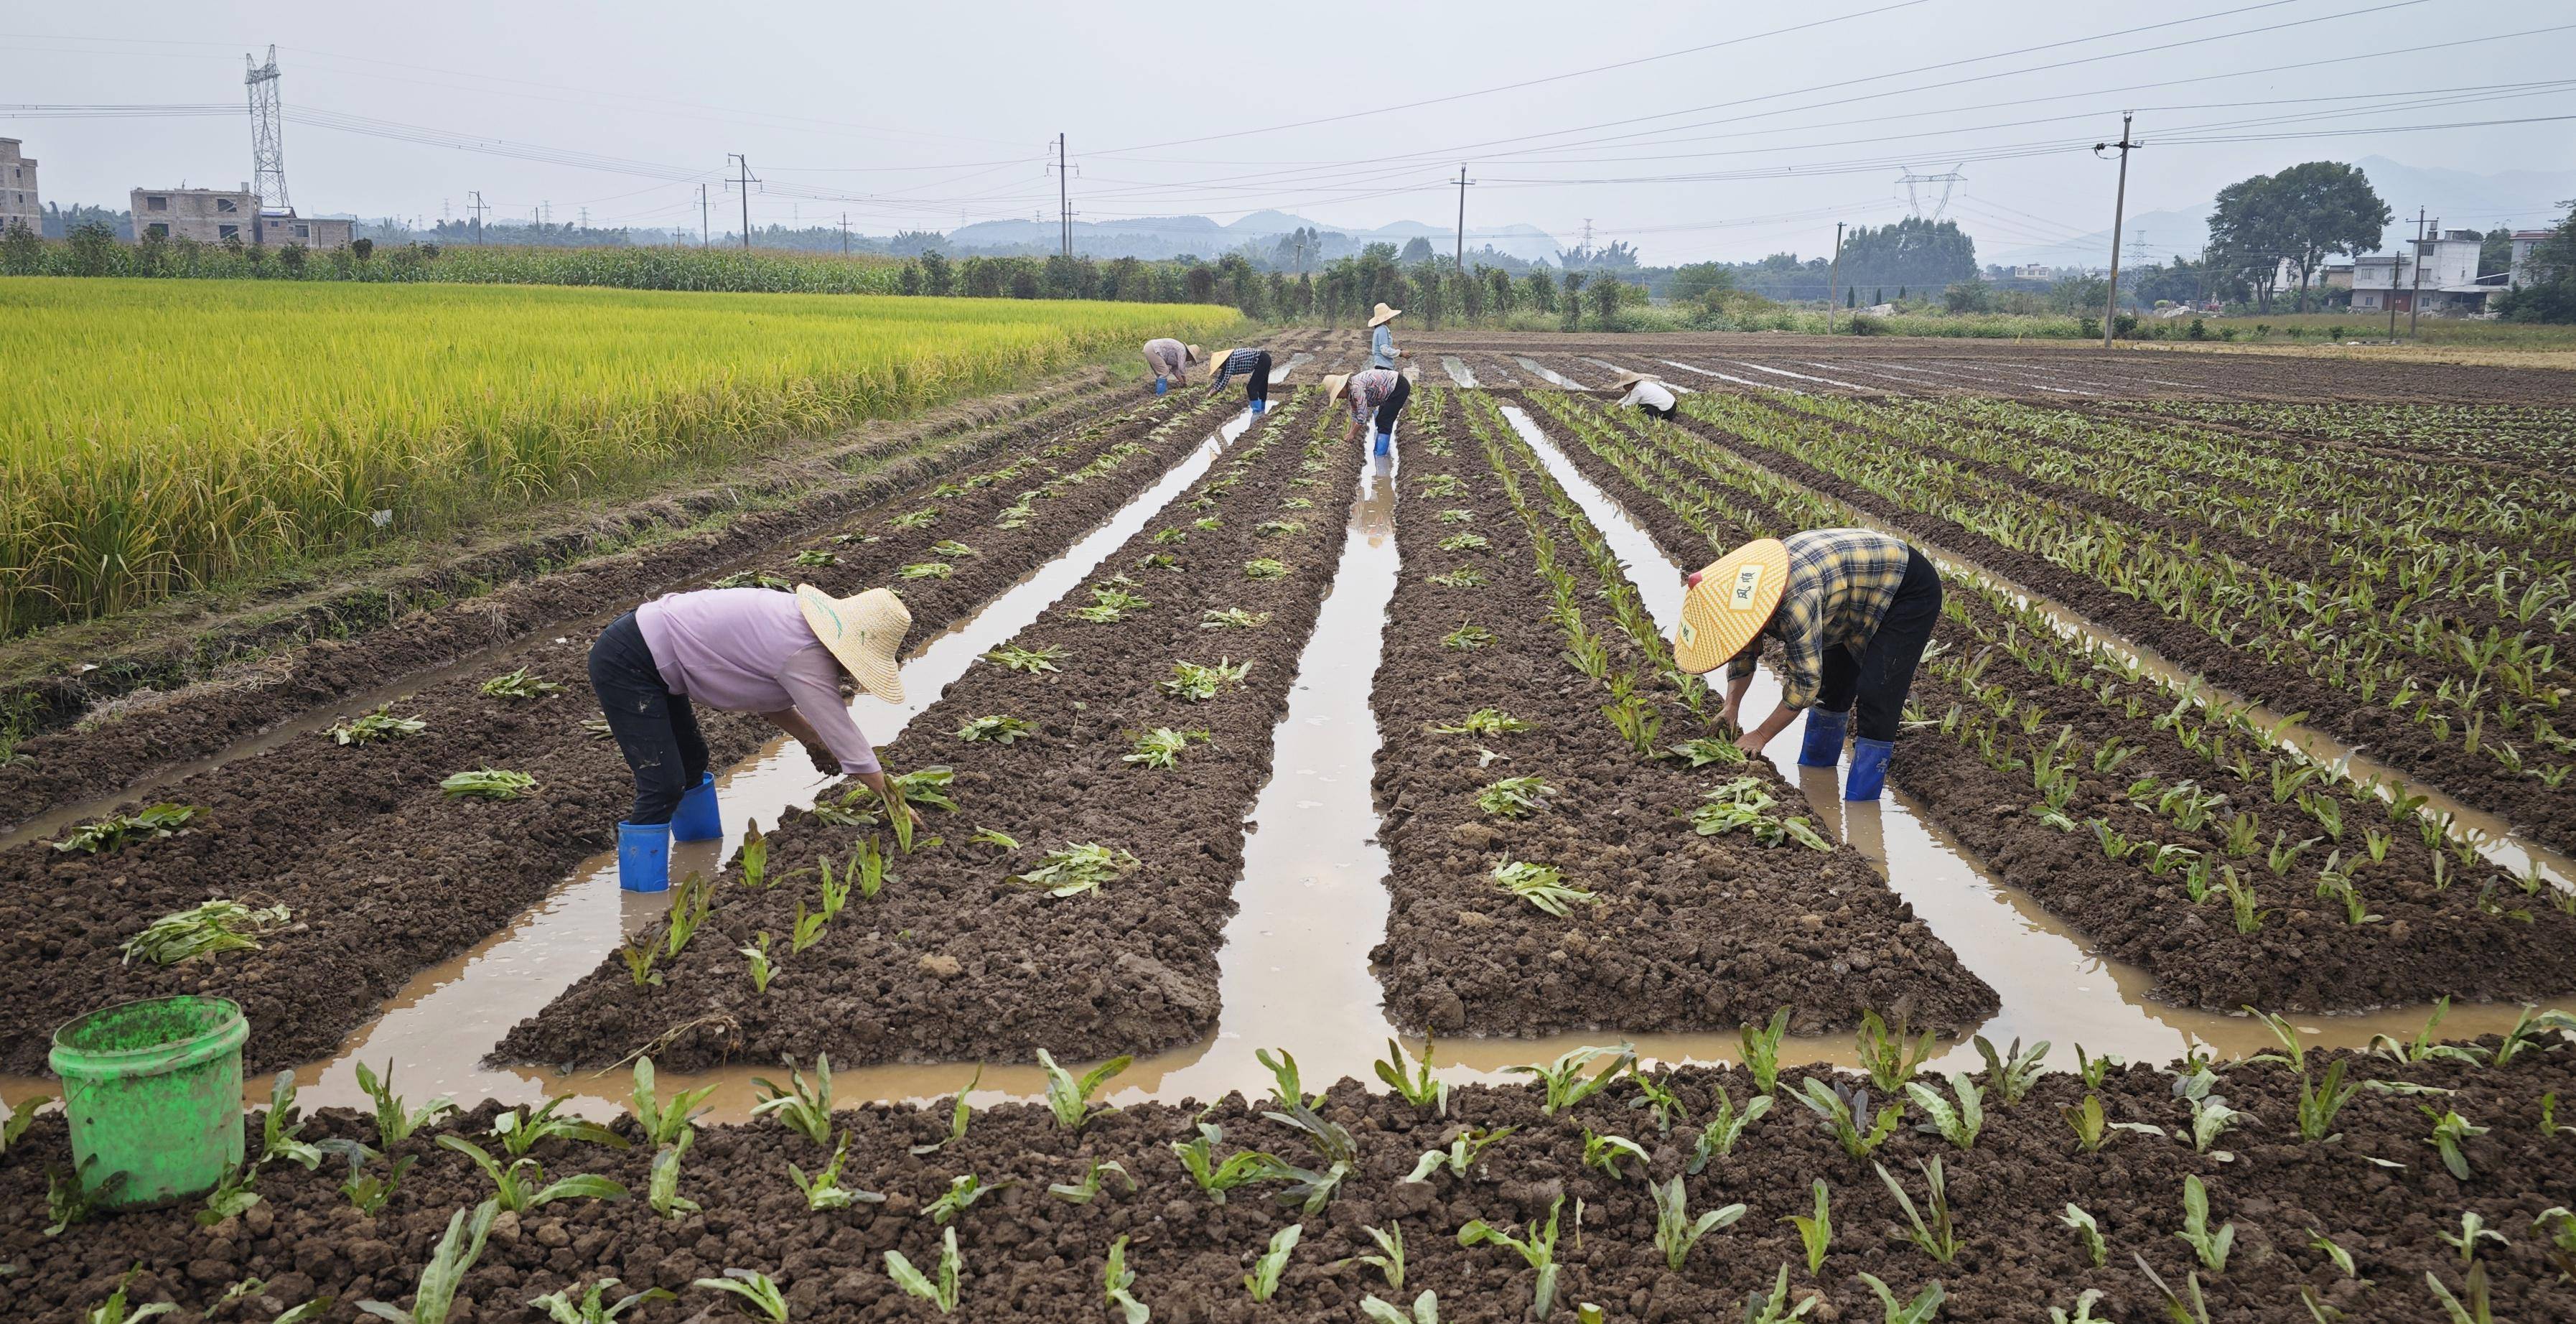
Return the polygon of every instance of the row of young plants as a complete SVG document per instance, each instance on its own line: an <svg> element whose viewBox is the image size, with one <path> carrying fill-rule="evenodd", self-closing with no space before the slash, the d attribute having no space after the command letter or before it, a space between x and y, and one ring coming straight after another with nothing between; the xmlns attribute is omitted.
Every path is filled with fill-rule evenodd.
<svg viewBox="0 0 2576 1324"><path fill-rule="evenodd" d="M760 1081L759 1121L700 1126L705 1091L661 1094L650 1059L634 1064L629 1113L604 1126L565 1113L562 1098L513 1109L411 1103L385 1074L361 1073L374 1108L302 1116L282 1074L239 1168L197 1206L103 1217L67 1179L63 1124L24 1112L0 1134L0 1203L24 1212L0 1227L0 1306L25 1317L121 1321L177 1309L308 1322L370 1314L411 1324L533 1313L578 1324L732 1316L774 1322L826 1317L1373 1319L1800 1319L2138 1319L2511 1320L2553 1318L2576 1306L2576 1224L2558 1180L2576 1138L2556 1104L2575 1085L2565 1017L2535 1018L2477 1044L2384 1040L2365 1052L2310 1052L2287 1021L2266 1017L2282 1049L2227 1066L2195 1058L2158 1072L2075 1049L2076 1072L2047 1070L2053 1046L1978 1042L1982 1072L1924 1073L1931 1047L1866 1014L1855 1039L1860 1072L1783 1067L1787 1007L1742 1028L1742 1067L1654 1069L1625 1047L1583 1048L1517 1069L1528 1085L1447 1087L1397 1044L1375 1066L1386 1095L1347 1081L1310 1093L1291 1054L1259 1051L1274 1080L1266 1099L1118 1108L1101 1103L1127 1059L1077 1075L1039 1052L1049 1082L1043 1104L838 1106L828 1062Z"/></svg>
<svg viewBox="0 0 2576 1324"><path fill-rule="evenodd" d="M2350 455L2289 438L2230 436L2007 400L1969 399L1953 401L1796 401L1790 407L1831 417L2050 485L2049 490L2104 500L2113 512L2152 513L2223 538L2225 552L2375 607L2384 596L2404 617L2462 617L2476 624L2526 628L2551 641L2576 620L2566 606L2570 545L2576 543L2576 499L2556 483L2429 459Z"/></svg>
<svg viewBox="0 0 2576 1324"><path fill-rule="evenodd" d="M1372 954L1394 1020L1412 1029L1524 1034L1613 1023L1628 1031L1728 1025L1793 999L1821 1030L1854 1024L1865 1006L1901 1006L1921 1022L1959 1028L1992 1010L1994 998L1851 851L1832 846L1806 822L1800 794L1716 732L1705 687L1674 672L1666 643L1607 544L1483 393L1425 390L1406 423L1396 533L1402 566L1371 701L1387 738L1374 779L1394 894L1386 941Z"/></svg>
<svg viewBox="0 0 2576 1324"><path fill-rule="evenodd" d="M497 1053L508 1060L615 1062L640 1049L692 1069L735 1058L828 1053L845 1062L1027 1056L1041 1043L1096 1056L1163 1047L1206 1033L1217 1015L1215 955L1240 865L1241 821L1266 771L1271 735L1335 562L1341 505L1356 467L1305 392L1253 423L1225 457L1028 629L990 652L883 751L901 802L928 817L923 825L857 786L786 818L718 877L683 880L665 918L507 1037Z"/></svg>
<svg viewBox="0 0 2576 1324"><path fill-rule="evenodd" d="M585 628L517 648L490 665L509 670L437 682L402 700L161 788L169 803L119 813L0 852L0 932L15 933L36 958L0 972L0 1071L43 1072L52 1026L108 1001L178 992L222 994L241 1002L251 1023L254 1068L316 1058L421 968L475 943L544 894L581 858L606 846L633 785L586 690ZM989 491L950 502L993 556L924 592L910 585L917 626L928 635L1009 585L1029 561L1060 550L1203 436L1186 406L1130 408L1002 466L1041 486L1118 456L1119 469L1048 502L1044 525L1006 531L990 521L1009 496ZM847 522L842 542L819 540L839 564L794 567L839 587L886 579L929 533L880 534L889 515L923 507L927 484ZM707 712L701 726L719 766L750 755L763 739L753 720ZM942 484L971 483L1000 470L984 469Z"/></svg>
<svg viewBox="0 0 2576 1324"><path fill-rule="evenodd" d="M2141 414L2242 430L2242 435L2266 435L2325 442L2367 452L2428 456L2497 464L2543 474L2559 472L2576 456L2576 431L2564 406L2387 402L2296 403L2158 400L2123 405Z"/></svg>
<svg viewBox="0 0 2576 1324"><path fill-rule="evenodd" d="M1916 685L1893 777L2005 879L2072 921L2107 952L2153 971L2164 997L2228 1009L2249 1002L2314 1011L2458 996L2537 997L2562 992L2576 961L2576 899L2531 871L2518 876L2489 863L2403 785L2383 786L2280 746L2278 727L2164 682L2124 654L2062 631L2045 613L1970 576L1946 575L1945 616ZM1568 453L1625 501L1678 559L1688 560L1751 538L1852 521L1850 508L1761 473L1683 430L1638 422L1560 393L1529 397L1576 445Z"/></svg>
<svg viewBox="0 0 2576 1324"><path fill-rule="evenodd" d="M2174 661L2278 709L2311 712L2330 731L2554 841L2576 839L2576 794L2566 782L2576 763L2553 722L2564 696L2553 646L2524 633L2479 635L2389 613L2122 521L2030 495L1960 464L1838 428L1822 418L1753 401L1704 393L1687 397L1683 409L1696 435L1747 451L1787 475L1966 554L2134 637L2152 637Z"/></svg>

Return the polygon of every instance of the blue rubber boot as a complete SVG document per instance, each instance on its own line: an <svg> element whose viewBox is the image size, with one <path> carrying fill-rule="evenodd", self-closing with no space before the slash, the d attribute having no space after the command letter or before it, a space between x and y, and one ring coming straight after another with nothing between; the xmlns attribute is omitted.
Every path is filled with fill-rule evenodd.
<svg viewBox="0 0 2576 1324"><path fill-rule="evenodd" d="M1153 388L1154 394L1159 397L1165 394L1169 385L1166 378L1158 376L1154 379Z"/></svg>
<svg viewBox="0 0 2576 1324"><path fill-rule="evenodd" d="M1802 750L1797 761L1799 766L1826 768L1837 766L1840 761L1850 716L1849 712L1831 712L1812 706L1805 716Z"/></svg>
<svg viewBox="0 0 2576 1324"><path fill-rule="evenodd" d="M1262 416L1266 411L1266 399L1256 399L1250 402L1250 413L1254 416Z"/></svg>
<svg viewBox="0 0 2576 1324"><path fill-rule="evenodd" d="M1893 748L1892 742L1860 738L1854 741L1852 763L1847 775L1844 797L1846 802L1875 801L1880 798Z"/></svg>
<svg viewBox="0 0 2576 1324"><path fill-rule="evenodd" d="M671 840L675 842L695 842L719 839L722 835L721 814L711 771L702 775L701 783L685 792L669 824Z"/></svg>
<svg viewBox="0 0 2576 1324"><path fill-rule="evenodd" d="M670 824L639 824L620 822L619 828L618 871L621 891L656 893L669 889L668 861L671 833Z"/></svg>
<svg viewBox="0 0 2576 1324"><path fill-rule="evenodd" d="M1380 457L1390 456L1392 441L1392 432L1379 432L1374 434L1373 455Z"/></svg>

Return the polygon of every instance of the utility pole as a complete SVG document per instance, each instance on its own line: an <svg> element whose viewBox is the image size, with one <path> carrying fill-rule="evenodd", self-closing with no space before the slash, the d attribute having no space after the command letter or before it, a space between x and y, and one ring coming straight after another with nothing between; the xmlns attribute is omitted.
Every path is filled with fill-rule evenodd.
<svg viewBox="0 0 2576 1324"><path fill-rule="evenodd" d="M1069 184L1066 166L1066 135L1060 131L1058 139L1058 152L1057 173L1059 180L1060 208L1060 237L1063 256L1069 260L1071 256L1069 196Z"/></svg>
<svg viewBox="0 0 2576 1324"><path fill-rule="evenodd" d="M2432 222L2430 232L2424 228L2423 210L2419 205L2419 234L2416 240L2413 285L2413 291L2410 297L2408 330L2410 342L2418 338L2418 323L2420 315L2421 270L2424 259L2424 248L2427 234L2439 234L2439 221Z"/></svg>
<svg viewBox="0 0 2576 1324"><path fill-rule="evenodd" d="M1458 223L1455 256L1453 260L1458 270L1463 274L1464 205L1465 189L1475 181L1467 180L1465 167L1462 162L1458 182L1459 188Z"/></svg>
<svg viewBox="0 0 2576 1324"><path fill-rule="evenodd" d="M742 193L741 208L742 221L741 242L746 252L750 249L751 243L748 216L748 185L760 181L748 175L747 157L737 154L728 154L728 158L738 163L740 173L736 182Z"/></svg>
<svg viewBox="0 0 2576 1324"><path fill-rule="evenodd" d="M2395 339L2397 311L2395 296L2397 284L2398 266L2404 259L2393 254L2389 290L2385 297L2389 316L2388 336L2391 341ZM2419 206L2417 245L2420 246L2425 210ZM2420 261L2420 247L2416 258Z"/></svg>
<svg viewBox="0 0 2576 1324"><path fill-rule="evenodd" d="M1833 332L1834 307L1838 297L1838 279L1839 253L1842 241L1845 223L1838 222L1833 257L1829 269L1829 285L1827 307L1827 329L1829 337Z"/></svg>
<svg viewBox="0 0 2576 1324"><path fill-rule="evenodd" d="M2112 348L2116 329L2121 227L2124 213L2126 165L2130 151L2144 145L2130 140L2130 128L2133 112L2124 112L2122 136L2116 144L2097 143L2093 150L2098 157L2107 147L2116 146L2120 153L2118 183L2115 195L2115 212L2110 275L2104 322L2104 346L2106 350Z"/></svg>
<svg viewBox="0 0 2576 1324"><path fill-rule="evenodd" d="M474 214L472 230L473 242L478 245L482 243L482 214L487 209L479 190L471 190L473 200L472 207Z"/></svg>
<svg viewBox="0 0 2576 1324"><path fill-rule="evenodd" d="M700 186L702 229L702 250L710 246L710 227L708 194L706 184L702 182Z"/></svg>
<svg viewBox="0 0 2576 1324"><path fill-rule="evenodd" d="M844 257L849 256L850 248L850 243L847 214L845 210L841 217L841 227L843 244L842 249Z"/></svg>

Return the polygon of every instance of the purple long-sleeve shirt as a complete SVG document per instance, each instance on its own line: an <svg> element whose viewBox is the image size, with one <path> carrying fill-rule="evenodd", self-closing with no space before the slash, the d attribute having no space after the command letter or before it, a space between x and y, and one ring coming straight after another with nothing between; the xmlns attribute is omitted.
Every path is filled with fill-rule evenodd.
<svg viewBox="0 0 2576 1324"><path fill-rule="evenodd" d="M715 709L767 713L795 709L851 775L878 773L882 768L867 739L854 723L839 687L842 669L805 621L793 594L743 587L668 594L636 608L636 620L666 690Z"/></svg>

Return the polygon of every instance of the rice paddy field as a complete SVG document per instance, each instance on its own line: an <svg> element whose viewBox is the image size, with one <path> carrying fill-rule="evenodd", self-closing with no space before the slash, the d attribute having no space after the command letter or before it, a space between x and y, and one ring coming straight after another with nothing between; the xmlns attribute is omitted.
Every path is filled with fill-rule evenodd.
<svg viewBox="0 0 2576 1324"><path fill-rule="evenodd" d="M1418 378L1391 455L1371 456L1315 384L1365 354L1356 332L1275 332L1268 409L1193 386L1155 397L1130 374L1051 377L1009 404L873 425L821 485L681 537L552 563L145 699L61 677L0 778L0 1319L166 1304L173 1319L1411 1321L2531 1321L2576 1318L2576 722L2570 719L2576 379L2552 370L1772 335L1405 335ZM125 399L113 452L190 457L224 434L239 485L302 446L369 479L270 478L303 503L531 501L1035 377L1151 335L1232 336L1175 310L919 300L657 297L586 291L348 289L368 355L297 356L339 290L254 287L264 386L194 356L151 392L54 343L74 397ZM837 593L893 585L912 610L904 705L854 704L922 828L741 715L703 715L726 819L722 840L675 847L670 893L620 894L610 849L632 785L585 686L584 650L615 614L662 590L803 582ZM1843 803L1838 769L1798 767L1796 729L1747 757L1669 647L1685 575L1748 538L1855 523L1899 533L1936 560L1946 599L1880 802ZM246 1017L243 1163L213 1191L141 1210L77 1169L48 1054L56 1025L104 1003L220 995ZM1681 397L1670 421L1614 405L1622 370L1658 373ZM96 464L83 437L33 431L55 470ZM528 319L487 348L456 332L504 306Z"/></svg>
<svg viewBox="0 0 2576 1324"><path fill-rule="evenodd" d="M534 286L356 286L315 283L22 278L0 284L0 353L23 388L0 401L0 636L114 612L251 571L387 537L441 531L499 510L630 485L640 477L754 454L768 447L1026 380L1163 333L1212 334L1235 320L1230 310L1088 303L852 296L695 294Z"/></svg>

